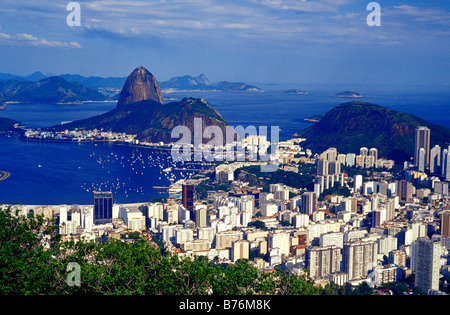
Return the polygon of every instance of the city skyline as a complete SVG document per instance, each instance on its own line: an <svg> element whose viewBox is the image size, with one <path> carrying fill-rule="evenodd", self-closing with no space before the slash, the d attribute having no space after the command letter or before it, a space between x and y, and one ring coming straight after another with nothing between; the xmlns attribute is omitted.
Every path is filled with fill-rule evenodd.
<svg viewBox="0 0 450 315"><path fill-rule="evenodd" d="M37 294L258 295L450 295L450 128L445 127L450 83L450 4L438 1L284 0L112 0L64 2L53 0L42 2L4 0L0 8L0 53L1 63L0 124L0 191L3 204L0 208L0 294ZM88 86L56 75L65 74L124 78L134 68L122 86ZM179 309L230 309L230 304L193 304L173 300L168 305ZM262 309L269 306L268 299L239 299L238 309ZM159 83L176 76L205 74L188 83L162 88ZM53 77L34 82L10 80L6 73L25 76L37 71ZM339 86L344 93L329 92ZM297 89L279 88L296 85Z"/></svg>
<svg viewBox="0 0 450 315"><path fill-rule="evenodd" d="M403 1L397 2L377 1L381 8L381 26L368 26L367 19L372 11L367 9L369 1L344 0L336 1L323 0L299 1L215 1L79 1L81 15L80 26L68 26L66 19L69 14L67 4L49 0L44 3L5 1L0 8L2 19L0 23L0 56L4 62L0 72L27 75L35 71L57 74L70 73L88 76L124 76L137 65L145 65L163 81L175 76L205 74L213 80L245 81L249 83L327 84L408 85L444 86L450 83L448 55L449 4L438 1Z"/></svg>

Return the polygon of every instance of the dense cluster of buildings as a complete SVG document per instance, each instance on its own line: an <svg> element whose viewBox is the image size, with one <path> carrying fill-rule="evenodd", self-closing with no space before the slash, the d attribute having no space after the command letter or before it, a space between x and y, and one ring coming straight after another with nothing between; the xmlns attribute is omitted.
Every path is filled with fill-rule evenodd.
<svg viewBox="0 0 450 315"><path fill-rule="evenodd" d="M281 183L271 183L268 190L241 180L236 171L247 165L260 165L260 162L245 162L223 163L216 167L213 182L229 184L229 191L209 190L206 199L196 198L196 188L209 177L179 181L177 196L161 202L117 205L110 192L94 192L93 205L31 206L21 207L25 213L31 210L49 217L57 217L61 234L68 239L97 239L120 238L131 231L149 233L158 237L165 250L186 257L205 256L214 261L232 263L240 259L248 259L261 271L270 271L277 267L299 274L308 273L319 285L333 282L340 285L367 282L374 286L406 280L413 274L415 286L427 294L441 294L447 287L446 277L450 276L450 218L449 173L450 147L437 154L437 145L429 151L429 134L421 126L417 130L415 163L405 163L402 178L394 178L391 172L394 161L379 158L377 149L361 148L360 154L341 154L333 147L315 156L300 147L298 142L286 141L276 153L284 171L298 172L298 162L315 164L314 189L310 191L287 186ZM363 175L349 176L340 170L342 165L364 169L378 168L370 177ZM351 192L351 196L331 195L319 201L319 196L327 189L338 184ZM305 155L299 158L299 152Z"/></svg>
<svg viewBox="0 0 450 315"><path fill-rule="evenodd" d="M24 130L24 134L23 138L27 140L46 141L71 142L83 142L106 141L117 141L131 143L136 143L136 135L132 135L124 133L117 133L109 131L104 131L95 129L93 130L72 130L58 131L44 130L27 128Z"/></svg>

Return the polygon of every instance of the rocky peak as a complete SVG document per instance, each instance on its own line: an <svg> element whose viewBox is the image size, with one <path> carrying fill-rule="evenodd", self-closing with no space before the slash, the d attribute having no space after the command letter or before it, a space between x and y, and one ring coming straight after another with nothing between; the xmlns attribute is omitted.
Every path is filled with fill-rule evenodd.
<svg viewBox="0 0 450 315"><path fill-rule="evenodd" d="M128 105L134 103L145 100L152 100L163 104L163 99L161 90L159 85L156 79L146 68L142 67L138 67L129 75L123 87L118 100L117 107L120 108Z"/></svg>

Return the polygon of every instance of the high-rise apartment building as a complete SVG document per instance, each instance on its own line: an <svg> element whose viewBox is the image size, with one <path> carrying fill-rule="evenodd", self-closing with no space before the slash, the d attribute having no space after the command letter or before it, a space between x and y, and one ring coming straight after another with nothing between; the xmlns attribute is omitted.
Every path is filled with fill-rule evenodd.
<svg viewBox="0 0 450 315"><path fill-rule="evenodd" d="M94 224L98 224L111 223L113 216L112 212L113 208L113 199L112 192L106 192L94 191Z"/></svg>
<svg viewBox="0 0 450 315"><path fill-rule="evenodd" d="M449 194L449 189L450 183L448 182L435 182L434 185L434 192L438 194L440 194L444 196L448 196Z"/></svg>
<svg viewBox="0 0 450 315"><path fill-rule="evenodd" d="M420 172L425 172L425 168L426 160L425 162L426 157L426 153L424 148L419 148L418 157L417 166L417 170Z"/></svg>
<svg viewBox="0 0 450 315"><path fill-rule="evenodd" d="M419 126L415 131L415 142L414 159L414 163L417 167L419 164L419 151L422 147L425 151L425 166L428 166L430 163L430 129L426 127L422 126Z"/></svg>
<svg viewBox="0 0 450 315"><path fill-rule="evenodd" d="M356 162L356 154L354 153L350 153L346 155L346 165L352 167L350 166L354 166Z"/></svg>
<svg viewBox="0 0 450 315"><path fill-rule="evenodd" d="M339 175L341 172L341 163L337 161L331 161L333 162L329 162L329 174L332 175Z"/></svg>
<svg viewBox="0 0 450 315"><path fill-rule="evenodd" d="M431 150L430 155L430 171L432 174L436 174L440 171L441 163L441 149L439 145L435 145Z"/></svg>
<svg viewBox="0 0 450 315"><path fill-rule="evenodd" d="M375 241L357 241L353 242L345 243L343 252L344 270L347 274L348 272L349 281L356 280L366 279L368 275L371 270L376 264L378 251L377 242Z"/></svg>
<svg viewBox="0 0 450 315"><path fill-rule="evenodd" d="M317 162L317 175L320 176L327 176L329 173L329 161L324 159L318 159Z"/></svg>
<svg viewBox="0 0 450 315"><path fill-rule="evenodd" d="M235 262L240 259L249 259L249 253L250 243L246 240L240 240L232 243L231 254L231 259L234 263Z"/></svg>
<svg viewBox="0 0 450 315"><path fill-rule="evenodd" d="M198 205L200 206L196 206L194 212L194 221L196 225L196 227L203 228L208 226L207 208L203 205Z"/></svg>
<svg viewBox="0 0 450 315"><path fill-rule="evenodd" d="M320 279L327 278L329 275L340 271L340 267L342 259L341 248L334 246L325 246L323 247L311 247L307 249L306 254L306 264L311 277L315 279Z"/></svg>
<svg viewBox="0 0 450 315"><path fill-rule="evenodd" d="M313 192L305 192L305 193L301 195L301 205L300 212L304 214L310 215L311 214L315 211L316 207L316 201L317 203L316 194Z"/></svg>
<svg viewBox="0 0 450 315"><path fill-rule="evenodd" d="M446 150L448 149L444 150L444 155L443 153L441 164L442 174L442 178L447 181L450 181L450 150Z"/></svg>
<svg viewBox="0 0 450 315"><path fill-rule="evenodd" d="M371 148L369 151L369 155L373 157L375 162L378 160L378 149L374 148Z"/></svg>
<svg viewBox="0 0 450 315"><path fill-rule="evenodd" d="M397 181L397 185L396 190L400 200L405 202L409 202L413 199L412 198L414 191L414 186L409 182L405 180L399 180L401 181Z"/></svg>
<svg viewBox="0 0 450 315"><path fill-rule="evenodd" d="M192 213L193 213L194 207L194 194L195 186L192 184L188 183L184 183L182 186L182 203L185 209L186 209Z"/></svg>
<svg viewBox="0 0 450 315"><path fill-rule="evenodd" d="M363 156L367 156L369 152L369 149L365 147L361 147L363 148L360 148L360 155Z"/></svg>
<svg viewBox="0 0 450 315"><path fill-rule="evenodd" d="M441 230L441 236L447 238L449 238L450 236L450 211L444 211L441 216L441 222L440 226Z"/></svg>
<svg viewBox="0 0 450 315"><path fill-rule="evenodd" d="M428 290L439 290L440 259L441 245L439 241L433 241L426 237L421 237L414 242L412 248L412 256L414 256L414 262L413 260L415 275L415 286L424 292L428 292Z"/></svg>
<svg viewBox="0 0 450 315"><path fill-rule="evenodd" d="M356 175L354 178L354 188L353 192L356 193L362 193L363 181L363 176L361 175Z"/></svg>

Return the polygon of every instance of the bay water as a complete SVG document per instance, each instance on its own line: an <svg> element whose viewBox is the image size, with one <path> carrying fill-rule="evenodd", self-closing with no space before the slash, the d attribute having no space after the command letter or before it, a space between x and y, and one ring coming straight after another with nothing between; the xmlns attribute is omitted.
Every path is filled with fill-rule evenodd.
<svg viewBox="0 0 450 315"><path fill-rule="evenodd" d="M146 202L159 197L167 196L167 190L153 187L167 187L176 180L196 174L196 170L188 171L172 162L169 151L141 148L119 146L112 144L77 144L23 141L14 136L0 135L0 170L11 172L10 177L0 182L0 204L16 203L33 205L40 204L54 205L61 204L93 204L93 190L112 191L116 203ZM355 99L338 98L334 95L341 91L331 87L311 87L306 95L285 94L276 87L269 87L262 93L226 92L179 92L167 94L168 97L180 100L184 97L203 98L219 112L231 126L256 126L280 126L280 140L289 139L297 132L313 124L303 119L325 113L339 104L354 100L361 100L419 116L424 119L450 128L450 89L445 87L439 88L395 88L359 89L363 97ZM32 128L45 127L102 114L114 108L116 103L88 103L81 105L25 104L9 104L6 109L0 111L0 116L14 119Z"/></svg>

